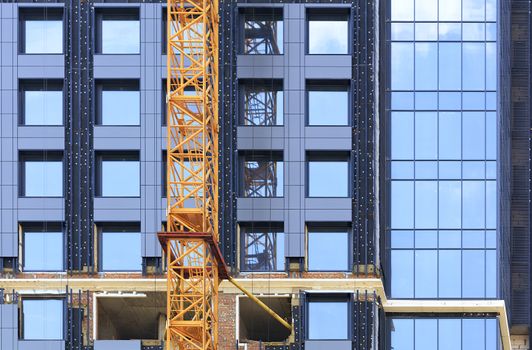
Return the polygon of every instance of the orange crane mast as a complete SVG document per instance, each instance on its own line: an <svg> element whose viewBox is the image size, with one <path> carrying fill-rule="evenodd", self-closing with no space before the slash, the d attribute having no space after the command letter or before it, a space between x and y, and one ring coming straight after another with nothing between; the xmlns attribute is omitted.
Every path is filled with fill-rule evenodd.
<svg viewBox="0 0 532 350"><path fill-rule="evenodd" d="M221 280L228 279L247 295L286 327L291 329L290 325L258 299L240 286L229 275L218 246L218 89L218 27L219 21L217 0L168 0L167 5L167 187L167 231L159 233L159 238L166 256L167 278L167 305L166 350L200 349L205 350L218 349L218 287Z"/></svg>

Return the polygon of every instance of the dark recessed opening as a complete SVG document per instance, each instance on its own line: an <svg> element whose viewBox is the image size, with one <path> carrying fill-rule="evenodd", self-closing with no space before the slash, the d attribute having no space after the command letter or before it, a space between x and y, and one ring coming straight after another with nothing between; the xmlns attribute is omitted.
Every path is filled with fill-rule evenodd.
<svg viewBox="0 0 532 350"><path fill-rule="evenodd" d="M280 342L286 340L290 335L290 331L253 301L246 297L239 298L239 342L251 341L274 342ZM284 319L291 323L291 297L264 297L259 299Z"/></svg>

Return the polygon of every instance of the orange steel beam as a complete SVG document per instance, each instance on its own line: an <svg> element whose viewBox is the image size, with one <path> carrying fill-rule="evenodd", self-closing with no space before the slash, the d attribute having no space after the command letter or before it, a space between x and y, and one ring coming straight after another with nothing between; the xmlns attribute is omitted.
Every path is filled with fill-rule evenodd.
<svg viewBox="0 0 532 350"><path fill-rule="evenodd" d="M166 254L167 260L167 305L166 350L206 350L217 349L218 287L221 279L227 278L225 265L218 248L218 60L218 0L168 0L167 5L167 167L167 231L158 235Z"/></svg>

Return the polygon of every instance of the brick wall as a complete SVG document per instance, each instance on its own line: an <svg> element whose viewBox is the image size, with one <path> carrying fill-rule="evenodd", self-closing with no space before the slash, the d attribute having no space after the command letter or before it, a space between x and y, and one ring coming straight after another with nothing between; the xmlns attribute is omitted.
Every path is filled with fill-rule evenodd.
<svg viewBox="0 0 532 350"><path fill-rule="evenodd" d="M520 350L526 350L530 349L529 342L529 337L526 335L511 335L512 349L515 350L519 349Z"/></svg>

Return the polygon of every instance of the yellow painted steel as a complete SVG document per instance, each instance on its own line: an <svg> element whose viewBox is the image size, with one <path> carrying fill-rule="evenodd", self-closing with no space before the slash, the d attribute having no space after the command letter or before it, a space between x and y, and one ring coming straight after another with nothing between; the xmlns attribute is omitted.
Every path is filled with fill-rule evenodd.
<svg viewBox="0 0 532 350"><path fill-rule="evenodd" d="M217 349L217 336L218 294L220 257L214 250L218 242L218 50L218 0L168 0L167 5L167 159L167 232L162 240L167 256L167 309L166 350L200 349L204 350Z"/></svg>

